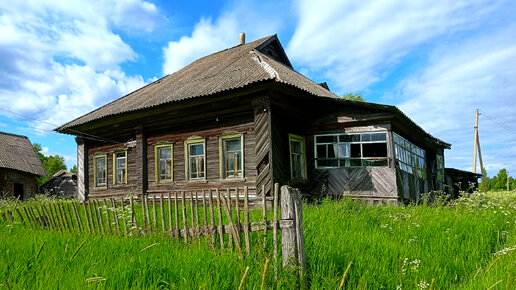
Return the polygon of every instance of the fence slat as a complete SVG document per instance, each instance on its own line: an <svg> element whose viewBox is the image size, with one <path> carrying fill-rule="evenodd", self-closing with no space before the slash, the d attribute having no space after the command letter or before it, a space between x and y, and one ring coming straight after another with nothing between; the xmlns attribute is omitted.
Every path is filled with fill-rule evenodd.
<svg viewBox="0 0 516 290"><path fill-rule="evenodd" d="M239 240L237 236L236 226L233 221L231 208L230 205L231 201L230 198L229 190L228 192L228 196L222 199L225 210L225 212L229 222L230 228L231 233L233 236L234 243L237 249L240 258L243 259L242 251L241 248Z"/></svg>
<svg viewBox="0 0 516 290"><path fill-rule="evenodd" d="M160 195L160 208L161 218L162 232L165 236L166 230L165 218L164 205L164 196L162 192Z"/></svg>
<svg viewBox="0 0 516 290"><path fill-rule="evenodd" d="M88 230L88 234L91 234L92 233L89 217L87 209L87 201L83 201L82 204L84 209L86 222L87 224Z"/></svg>
<svg viewBox="0 0 516 290"><path fill-rule="evenodd" d="M125 207L125 202L123 197L122 196L121 201L122 215L124 226L124 235L127 236L128 236L128 228L127 217Z"/></svg>
<svg viewBox="0 0 516 290"><path fill-rule="evenodd" d="M233 235L231 230L229 231L228 240L228 248L233 249ZM232 221L233 216L232 218L231 201L230 190L229 188L226 190L230 200L229 203L229 210L231 219L231 223ZM222 197L223 201L225 200L225 196L223 193ZM228 220L228 224L230 225L230 229L232 227Z"/></svg>
<svg viewBox="0 0 516 290"><path fill-rule="evenodd" d="M113 213L114 217L114 221L116 222L116 226L117 232L118 233L122 235L123 235L122 226L119 219L119 211L117 208L117 202L115 198L112 198L112 200L114 211Z"/></svg>
<svg viewBox="0 0 516 290"><path fill-rule="evenodd" d="M236 220L236 224L237 238L240 245L241 245L242 241L241 240L241 236L242 228L240 218L240 201L239 190L238 186L235 190L236 197L235 198Z"/></svg>
<svg viewBox="0 0 516 290"><path fill-rule="evenodd" d="M60 217L63 222L65 229L65 230L69 231L70 230L69 227L68 223L64 215L64 212L62 208L62 204L61 203L57 203L57 207L59 212Z"/></svg>
<svg viewBox="0 0 516 290"><path fill-rule="evenodd" d="M132 232L135 228L137 232L138 230L138 225L136 217L136 213L134 207L134 203L133 196L130 196L131 215L131 230Z"/></svg>
<svg viewBox="0 0 516 290"><path fill-rule="evenodd" d="M198 192L199 191L195 190L195 222L196 220L195 230L198 240L199 242L200 240L200 226L199 217L198 200Z"/></svg>
<svg viewBox="0 0 516 290"><path fill-rule="evenodd" d="M209 189L209 197L210 217L210 223L211 227L210 229L211 241L211 245L210 245L213 249L215 246L216 239L215 232L216 231L215 224L214 212L213 203L213 196L212 191L213 190Z"/></svg>
<svg viewBox="0 0 516 290"><path fill-rule="evenodd" d="M146 195L142 194L141 199L142 217L142 228L144 233L148 232L147 231L146 213L145 196Z"/></svg>
<svg viewBox="0 0 516 290"><path fill-rule="evenodd" d="M264 249L268 248L267 247L267 211L266 198L265 185L263 185L262 188L262 200L263 218L263 223L265 226L263 234L264 234L264 242L263 240L264 245Z"/></svg>
<svg viewBox="0 0 516 290"><path fill-rule="evenodd" d="M68 202L64 204L65 209L66 207L66 213L67 211L68 215L72 229L73 230L75 230L75 225L73 221L72 214L70 208L70 202L69 204Z"/></svg>
<svg viewBox="0 0 516 290"><path fill-rule="evenodd" d="M195 231L194 214L194 210L193 195L191 191L189 195L190 197L190 217L191 225L190 223L192 230L192 238L195 238L196 233Z"/></svg>
<svg viewBox="0 0 516 290"><path fill-rule="evenodd" d="M152 229L152 224L150 216L149 207L149 200L148 195L145 195L144 199L145 203L145 205L144 207L146 212L147 226L149 231L153 230Z"/></svg>
<svg viewBox="0 0 516 290"><path fill-rule="evenodd" d="M251 250L250 247L249 223L249 203L248 188L246 185L244 188L244 233L245 237L246 251L249 256Z"/></svg>
<svg viewBox="0 0 516 290"><path fill-rule="evenodd" d="M174 202L174 206L175 212L174 210L175 220L175 238L176 236L179 240L180 234L179 216L178 209L178 193L176 190L174 193L175 197Z"/></svg>
<svg viewBox="0 0 516 290"><path fill-rule="evenodd" d="M221 247L221 249L224 249L224 227L223 223L221 205L221 201L220 192L218 188L216 190L218 204L217 202L218 219L219 221L218 228L219 236Z"/></svg>
<svg viewBox="0 0 516 290"><path fill-rule="evenodd" d="M78 232L79 234L83 232L82 222L81 221L79 213L78 214L75 202L72 202L72 208L76 221L78 228Z"/></svg>
<svg viewBox="0 0 516 290"><path fill-rule="evenodd" d="M182 209L183 224L183 228L184 234L183 235L185 243L188 243L188 229L186 212L185 199L185 191L182 191L182 203L181 201Z"/></svg>
<svg viewBox="0 0 516 290"><path fill-rule="evenodd" d="M157 215L156 200L156 196L154 193L152 201L153 209L153 229L156 231L158 231L157 220Z"/></svg>
<svg viewBox="0 0 516 290"><path fill-rule="evenodd" d="M105 197L102 201L104 207L105 205L106 209L107 220L108 230L111 235L113 232L112 226L112 222L111 213L110 214L111 209L106 198Z"/></svg>
<svg viewBox="0 0 516 290"><path fill-rule="evenodd" d="M277 281L278 271L278 217L278 199L279 185L277 182L274 186L274 190L273 211L274 209L273 218L273 244L274 270L274 280Z"/></svg>
<svg viewBox="0 0 516 290"><path fill-rule="evenodd" d="M103 218L102 209L100 207L98 200L95 200L94 203L96 209L96 213L98 213L98 220L97 220L100 225L101 233L103 235L105 235L105 231L104 227Z"/></svg>
<svg viewBox="0 0 516 290"><path fill-rule="evenodd" d="M171 192L168 192L168 214L169 232L169 236L172 237L173 235L173 230L172 217L172 213L171 196Z"/></svg>

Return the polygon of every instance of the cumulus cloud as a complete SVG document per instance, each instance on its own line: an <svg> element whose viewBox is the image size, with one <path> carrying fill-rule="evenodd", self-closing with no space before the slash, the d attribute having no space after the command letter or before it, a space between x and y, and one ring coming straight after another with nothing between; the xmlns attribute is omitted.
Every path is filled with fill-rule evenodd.
<svg viewBox="0 0 516 290"><path fill-rule="evenodd" d="M400 82L396 96L400 101L400 108L431 133L453 144L448 160L454 166L470 170L472 161L474 114L475 109L481 110L479 131L485 165L490 174L496 174L499 168L509 168L511 172L516 172L516 115L514 111L516 104L516 39L508 36L516 35L516 24L485 35L481 35L460 43L440 46L432 53L428 65L420 72L404 79Z"/></svg>
<svg viewBox="0 0 516 290"><path fill-rule="evenodd" d="M444 0L430 1L405 1L401 0L383 1L350 1L328 0L322 1L300 0L297 6L298 22L293 36L286 50L295 64L301 65L300 70L306 69L312 75L327 78L339 93L362 90L384 77L401 59L418 46L441 37L485 24L491 12L496 10L500 5L495 1L487 3L483 1L448 1Z"/></svg>
<svg viewBox="0 0 516 290"><path fill-rule="evenodd" d="M79 1L73 0L51 1L26 0L28 1L0 1L0 80L0 101L5 109L21 114L35 116L48 123L33 124L34 127L50 128L49 123L59 125L144 85L142 76L127 76L120 68L122 63L136 60L138 54L113 31L139 31L148 32L155 28L159 19L159 12L153 4L140 0L118 1ZM13 118L19 118L19 115L9 115Z"/></svg>
<svg viewBox="0 0 516 290"><path fill-rule="evenodd" d="M278 15L285 14L288 9L283 3L255 2L250 2L241 3L228 7L215 21L211 18L202 18L195 26L191 35L182 37L177 41L170 41L167 46L163 48L164 59L163 70L164 74L169 74L178 70L201 57L217 51L237 45L240 32L245 32L247 42L252 41L258 38L274 34L280 31L283 18Z"/></svg>

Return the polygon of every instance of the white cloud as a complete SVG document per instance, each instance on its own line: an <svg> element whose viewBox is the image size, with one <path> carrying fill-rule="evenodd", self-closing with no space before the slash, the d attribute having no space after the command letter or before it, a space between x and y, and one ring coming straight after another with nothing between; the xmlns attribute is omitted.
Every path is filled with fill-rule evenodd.
<svg viewBox="0 0 516 290"><path fill-rule="evenodd" d="M489 14L500 6L497 1L486 3L482 1L405 1L401 0L385 1L350 1L330 0L322 1L300 0L298 6L298 24L287 50L290 57L296 65L302 65L299 69L308 68L312 75L327 78L339 93L352 92L364 89L385 76L401 59L418 46L441 37L445 37L471 28L489 24Z"/></svg>
<svg viewBox="0 0 516 290"><path fill-rule="evenodd" d="M449 165L470 170L472 163L474 112L477 108L481 110L479 132L485 166L490 174L496 174L501 167L516 173L516 115L514 111L516 103L516 40L512 36L516 35L516 24L492 32L487 35L478 36L464 42L442 46L434 51L426 68L418 74L408 77L399 83L397 97L402 99L400 108L431 133L453 144L448 156ZM499 122L506 124L501 127Z"/></svg>
<svg viewBox="0 0 516 290"><path fill-rule="evenodd" d="M177 41L171 41L163 50L165 61L163 65L163 70L164 74L173 73L197 59L208 54L237 45L240 32L246 32L246 42L255 40L259 38L277 33L279 31L283 18L278 16L286 9L283 4L263 2L257 3L246 2L240 3L225 10L215 21L210 18L202 18L195 26L191 36L183 36Z"/></svg>
<svg viewBox="0 0 516 290"><path fill-rule="evenodd" d="M144 85L142 76L127 76L120 68L122 63L136 60L137 56L130 46L113 30L149 32L156 27L160 18L158 10L153 4L140 0L118 1L78 1L74 0L52 1L27 0L29 1L0 1L0 80L0 102L7 109L17 113L32 116L52 124L59 125ZM42 128L52 128L52 125L38 123L31 126Z"/></svg>

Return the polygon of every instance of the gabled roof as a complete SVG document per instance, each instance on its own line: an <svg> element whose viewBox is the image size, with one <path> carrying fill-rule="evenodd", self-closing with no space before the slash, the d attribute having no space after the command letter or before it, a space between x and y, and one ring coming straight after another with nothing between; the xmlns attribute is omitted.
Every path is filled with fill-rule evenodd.
<svg viewBox="0 0 516 290"><path fill-rule="evenodd" d="M236 46L201 58L179 70L93 111L57 128L57 132L109 116L150 108L164 104L193 98L210 96L217 93L245 87L249 85L265 81L275 81L293 86L316 96L338 98L338 96L299 73L294 71L275 34L249 43ZM276 48L277 57L260 52L265 48Z"/></svg>
<svg viewBox="0 0 516 290"><path fill-rule="evenodd" d="M48 176L30 141L26 136L18 135L4 132L0 132L0 168L7 168L42 176Z"/></svg>

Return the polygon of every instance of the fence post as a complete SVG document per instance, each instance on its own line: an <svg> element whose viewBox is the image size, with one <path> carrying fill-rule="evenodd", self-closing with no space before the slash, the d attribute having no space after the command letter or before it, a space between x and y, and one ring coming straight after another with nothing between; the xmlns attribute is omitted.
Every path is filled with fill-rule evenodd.
<svg viewBox="0 0 516 290"><path fill-rule="evenodd" d="M306 270L304 240L302 217L302 199L299 190L285 185L281 187L281 206L280 208L282 220L292 221L294 227L290 227L282 229L281 237L282 241L282 258L284 267L299 267L301 281L301 285L306 285L304 282Z"/></svg>

